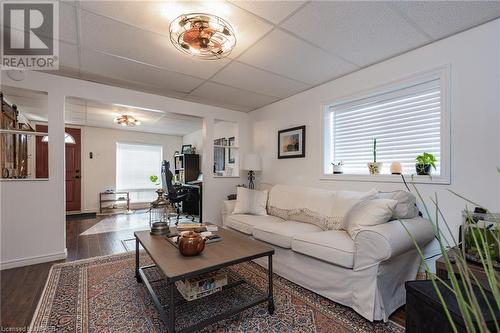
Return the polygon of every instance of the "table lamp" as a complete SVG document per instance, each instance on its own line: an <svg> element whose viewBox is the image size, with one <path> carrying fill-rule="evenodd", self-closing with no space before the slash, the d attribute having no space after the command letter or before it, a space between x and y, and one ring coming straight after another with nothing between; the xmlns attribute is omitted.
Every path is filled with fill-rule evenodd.
<svg viewBox="0 0 500 333"><path fill-rule="evenodd" d="M248 182L249 180L248 186L250 189L254 189L255 172L257 171L261 171L261 161L259 155L254 153L250 153L252 154L247 154L245 155L243 160L242 169L248 171Z"/></svg>

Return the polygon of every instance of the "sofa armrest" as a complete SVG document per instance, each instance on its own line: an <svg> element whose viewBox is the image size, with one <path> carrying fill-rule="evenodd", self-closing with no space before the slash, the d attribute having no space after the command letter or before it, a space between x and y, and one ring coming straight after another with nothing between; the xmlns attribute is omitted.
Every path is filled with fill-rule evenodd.
<svg viewBox="0 0 500 333"><path fill-rule="evenodd" d="M236 200L224 200L221 212L222 216L222 225L224 228L226 220L226 219L228 215L232 214L233 211L236 204Z"/></svg>
<svg viewBox="0 0 500 333"><path fill-rule="evenodd" d="M422 248L432 240L434 236L434 228L429 220L419 217L411 219L394 220L383 224L363 228L356 236L354 240L355 244L354 270L364 269L407 252L415 248L414 243L408 232L414 237L418 245Z"/></svg>

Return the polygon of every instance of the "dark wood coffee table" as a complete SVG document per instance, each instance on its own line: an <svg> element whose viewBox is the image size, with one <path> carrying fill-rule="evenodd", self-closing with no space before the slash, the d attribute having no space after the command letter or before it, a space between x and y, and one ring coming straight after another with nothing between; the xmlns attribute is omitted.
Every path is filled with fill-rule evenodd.
<svg viewBox="0 0 500 333"><path fill-rule="evenodd" d="M232 231L219 228L218 234L223 237L223 241L208 244L200 255L192 257L185 257L180 254L177 248L162 236L155 236L146 231L135 232L136 246L136 260L135 275L139 283L143 282L148 290L161 317L167 325L169 333L175 333L175 308L180 304L174 300L174 295L177 291L175 285L176 281L194 277L203 274L262 257L268 257L268 289L266 293L255 299L250 299L215 315L204 319L191 326L182 328L179 332L191 332L228 317L261 303L268 302L268 312L272 315L274 311L272 267L272 257L275 250L261 242L244 237ZM162 281L167 285L168 304L162 305L159 297L153 288L151 284L159 281L149 281L145 271L152 268L159 269L163 275ZM140 267L139 258L139 243L154 261L153 265ZM240 280L224 286L225 289L235 287L248 281ZM216 294L201 298L208 300Z"/></svg>

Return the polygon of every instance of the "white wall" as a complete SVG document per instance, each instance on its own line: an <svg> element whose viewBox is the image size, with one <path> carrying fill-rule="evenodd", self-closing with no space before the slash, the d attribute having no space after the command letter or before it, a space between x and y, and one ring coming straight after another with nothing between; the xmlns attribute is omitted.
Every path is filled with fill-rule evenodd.
<svg viewBox="0 0 500 333"><path fill-rule="evenodd" d="M185 145L191 144L194 147L196 147L196 151L200 156L200 168L203 168L202 164L203 160L203 150L204 146L203 141L203 130L201 129L194 132L187 134L182 137L182 144Z"/></svg>
<svg viewBox="0 0 500 333"><path fill-rule="evenodd" d="M245 152L249 143L248 118L247 114L221 108L110 86L38 72L27 71L26 79L22 81L13 81L1 72L1 83L8 86L47 92L48 96L50 146L49 147L49 181L0 181L0 260L2 269L58 259L65 257L65 214L64 161L64 113L65 97L77 97L109 103L122 104L184 114L203 118L203 137L205 142L213 142L213 129L214 119L222 119L237 122L241 140L240 145ZM204 201L203 210L204 220L219 223L221 202L228 194L234 192L234 187L243 179L235 178L221 179L213 177L211 168L213 156L213 147L208 144L203 157L204 189Z"/></svg>
<svg viewBox="0 0 500 333"><path fill-rule="evenodd" d="M351 74L249 113L253 124L253 147L263 158L263 171L259 175L259 181L270 183L300 184L308 186L334 189L367 190L374 188L381 190L403 189L403 184L386 183L320 180L321 158L321 113L323 102L348 96L425 71L449 64L451 69L451 185L419 185L426 199L437 192L440 205L456 234L461 220L460 213L465 203L445 190L449 188L493 210L500 211L500 177L495 168L500 165L500 102L500 19L476 28L426 46ZM306 158L277 160L277 131L299 125L307 125Z"/></svg>
<svg viewBox="0 0 500 333"><path fill-rule="evenodd" d="M235 141L234 146L239 146L238 124L234 122L222 121L217 120L213 125L214 131L213 139L235 137ZM203 155L204 142L203 141L203 130L199 130L183 136L183 144L190 144L195 146L198 154ZM231 152L236 156L234 164L228 164L228 154L226 149L226 166L233 168L233 175L236 175L239 170L240 162L239 164L240 156L239 149L235 149ZM212 166L213 169L213 163Z"/></svg>
<svg viewBox="0 0 500 333"><path fill-rule="evenodd" d="M99 206L99 193L109 188L116 189L116 143L120 142L129 143L155 144L157 145L161 144L163 148L163 159L169 160L173 166L173 155L175 151L181 149L182 141L182 137L122 130L117 130L106 128L86 127L82 127L82 210L88 212L98 212ZM93 154L93 158L88 157L91 151ZM157 195L153 193L153 197Z"/></svg>

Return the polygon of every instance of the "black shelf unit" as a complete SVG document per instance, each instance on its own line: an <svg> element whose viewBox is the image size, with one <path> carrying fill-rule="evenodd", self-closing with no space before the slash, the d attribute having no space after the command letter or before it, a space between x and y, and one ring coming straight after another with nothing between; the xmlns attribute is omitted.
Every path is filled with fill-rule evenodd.
<svg viewBox="0 0 500 333"><path fill-rule="evenodd" d="M200 173L199 158L199 154L175 154L174 157L174 172L176 176L177 181L183 184L191 182L197 180Z"/></svg>

